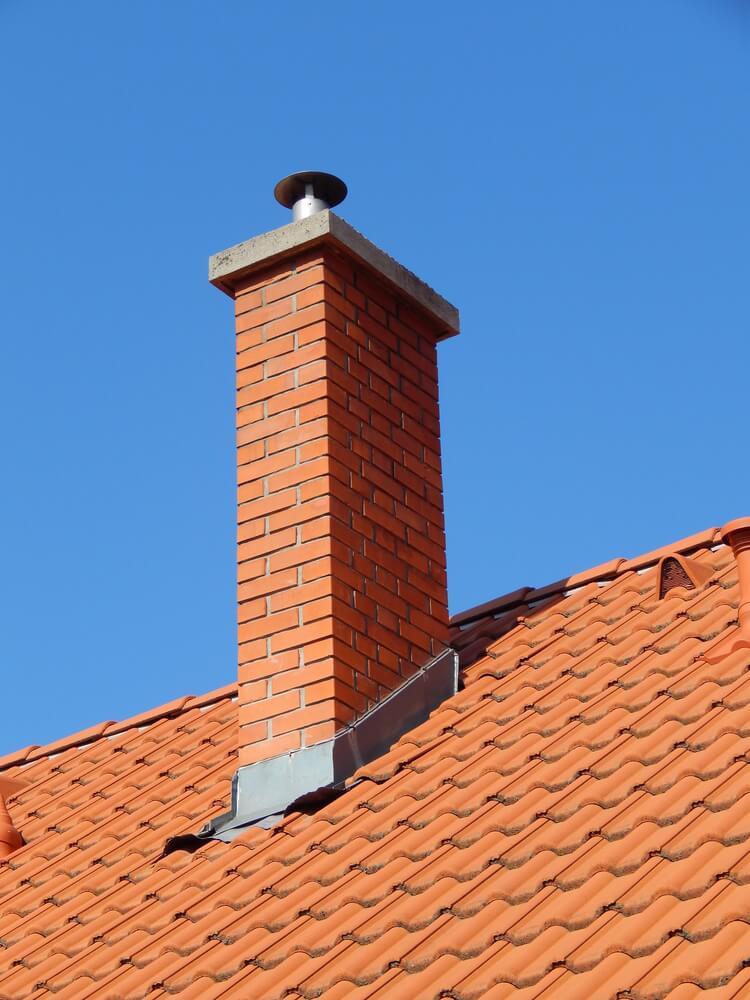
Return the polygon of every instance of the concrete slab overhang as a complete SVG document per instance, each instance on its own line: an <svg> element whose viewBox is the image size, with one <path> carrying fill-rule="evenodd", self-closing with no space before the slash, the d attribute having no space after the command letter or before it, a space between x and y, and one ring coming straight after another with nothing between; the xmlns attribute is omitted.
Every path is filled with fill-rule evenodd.
<svg viewBox="0 0 750 1000"><path fill-rule="evenodd" d="M306 248L321 244L326 244L353 256L377 273L380 280L385 279L397 291L438 322L444 331L438 339L445 339L458 334L460 327L458 310L421 279L357 231L343 219L330 210L325 210L253 238L209 257L209 281L230 296L237 283L267 264Z"/></svg>

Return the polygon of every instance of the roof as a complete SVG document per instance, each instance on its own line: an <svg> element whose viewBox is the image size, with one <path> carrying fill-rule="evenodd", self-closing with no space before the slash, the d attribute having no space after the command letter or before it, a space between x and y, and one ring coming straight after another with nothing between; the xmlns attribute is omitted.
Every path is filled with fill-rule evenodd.
<svg viewBox="0 0 750 1000"><path fill-rule="evenodd" d="M108 723L44 748L30 748L0 760L0 773L27 782L26 790L8 800L11 815L28 843L0 864L0 997L70 1000L149 997L362 1000L447 997L522 1000L538 998L668 997L685 1000L710 987L709 1000L750 997L750 750L750 690L747 649L712 665L700 657L736 627L738 598L735 560L713 530L637 560L618 560L540 591L522 590L453 619L465 686L383 757L356 773L344 795L312 813L290 815L272 830L251 829L231 843L209 842L195 851L163 852L167 838L194 831L228 805L229 780L235 768L236 707L234 686L118 724ZM655 594L656 560L664 551L688 552L712 573L704 586Z"/></svg>

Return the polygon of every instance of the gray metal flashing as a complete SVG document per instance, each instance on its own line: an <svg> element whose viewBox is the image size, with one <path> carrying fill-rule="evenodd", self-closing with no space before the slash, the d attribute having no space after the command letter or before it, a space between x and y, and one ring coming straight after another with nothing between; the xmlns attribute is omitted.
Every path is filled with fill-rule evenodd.
<svg viewBox="0 0 750 1000"><path fill-rule="evenodd" d="M333 243L356 257L438 322L441 331L439 340L458 334L460 328L459 313L456 308L412 272L370 241L340 217L330 210L324 210L253 238L209 257L209 282L231 296L236 283L260 267L298 250L324 241Z"/></svg>
<svg viewBox="0 0 750 1000"><path fill-rule="evenodd" d="M271 827L294 807L317 801L327 801L343 791L344 783L357 769L387 752L400 737L426 719L432 711L458 690L458 654L452 649L447 649L366 714L331 739L315 745L239 768L232 781L231 810L207 823L197 834L198 840L213 839L230 841L249 826Z"/></svg>

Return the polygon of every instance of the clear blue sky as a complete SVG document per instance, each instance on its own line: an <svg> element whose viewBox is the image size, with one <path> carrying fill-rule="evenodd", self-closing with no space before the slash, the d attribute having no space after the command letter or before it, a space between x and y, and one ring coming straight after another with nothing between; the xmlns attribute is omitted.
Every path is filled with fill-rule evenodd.
<svg viewBox="0 0 750 1000"><path fill-rule="evenodd" d="M295 169L325 169L345 177L351 193L340 214L461 307L463 334L441 347L442 410L451 607L454 612L524 584L540 585L618 555L632 555L750 511L748 449L750 258L750 16L740 0L505 0L495 3L288 3L0 0L1 155L0 160L0 429L2 454L0 612L3 687L0 751L47 741L108 718L118 719L185 693L200 693L234 679L234 480L231 305L206 279L207 255L288 220L271 196L274 181Z"/></svg>

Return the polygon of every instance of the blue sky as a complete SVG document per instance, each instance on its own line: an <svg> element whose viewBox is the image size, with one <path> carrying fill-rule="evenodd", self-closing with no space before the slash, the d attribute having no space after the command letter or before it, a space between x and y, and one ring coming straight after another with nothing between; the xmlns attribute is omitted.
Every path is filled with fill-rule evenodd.
<svg viewBox="0 0 750 1000"><path fill-rule="evenodd" d="M451 608L454 612L524 584L540 585L618 555L630 556L750 511L747 452L750 178L750 16L740 0L545 0L487 3L262 4L245 2L0 0L1 155L0 160L0 446L2 450L0 623L3 687L0 752L53 739L107 718L118 719L189 692L200 693L234 678L234 483L231 304L206 281L207 255L288 220L271 195L276 179L296 169L324 169L345 177L351 192L340 214L461 308L463 334L439 349Z"/></svg>

